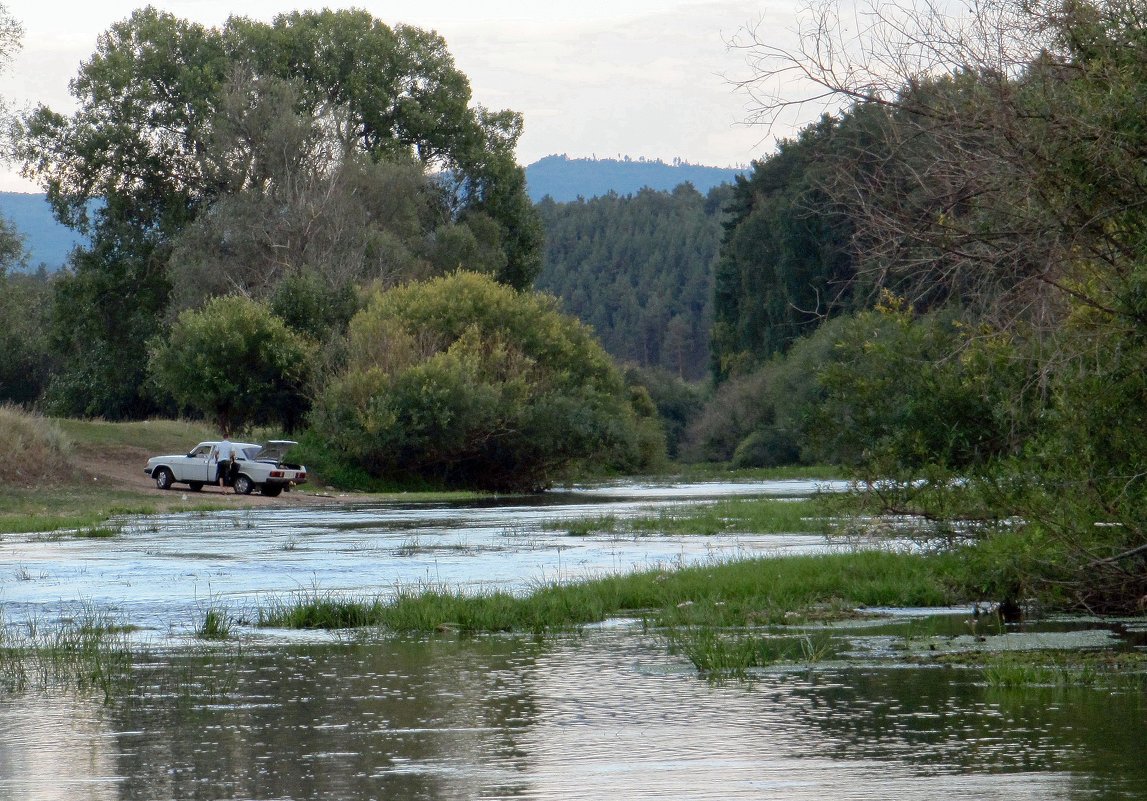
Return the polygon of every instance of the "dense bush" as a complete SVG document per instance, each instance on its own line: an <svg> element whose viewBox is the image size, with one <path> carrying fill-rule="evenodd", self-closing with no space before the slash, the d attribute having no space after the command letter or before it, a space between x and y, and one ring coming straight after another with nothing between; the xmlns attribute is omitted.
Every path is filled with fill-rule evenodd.
<svg viewBox="0 0 1147 801"><path fill-rule="evenodd" d="M167 337L151 341L149 372L154 386L180 404L212 418L222 433L229 434L252 424L277 422L290 431L301 421L307 407L307 380L316 349L308 339L294 332L264 304L238 296L213 298L202 310L183 312Z"/></svg>
<svg viewBox="0 0 1147 801"><path fill-rule="evenodd" d="M315 433L334 452L376 477L503 490L538 490L549 485L575 463L586 462L627 470L644 468L664 452L648 398L631 397L618 370L582 323L558 312L553 297L515 291L479 274L458 272L446 277L377 293L351 322L346 369L325 388L311 417Z"/></svg>

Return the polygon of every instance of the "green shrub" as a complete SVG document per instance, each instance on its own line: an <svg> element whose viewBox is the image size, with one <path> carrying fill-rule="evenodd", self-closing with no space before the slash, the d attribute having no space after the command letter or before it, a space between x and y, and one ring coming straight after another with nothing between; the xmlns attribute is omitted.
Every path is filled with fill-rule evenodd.
<svg viewBox="0 0 1147 801"><path fill-rule="evenodd" d="M573 318L559 313L553 298L512 290L483 275L460 272L428 282L411 284L376 294L350 324L347 366L322 392L311 418L315 434L347 462L375 478L420 479L446 486L461 486L504 491L537 490L547 486L574 466L588 464L623 470L642 469L664 454L663 438L641 400L626 389L620 373L586 327Z"/></svg>

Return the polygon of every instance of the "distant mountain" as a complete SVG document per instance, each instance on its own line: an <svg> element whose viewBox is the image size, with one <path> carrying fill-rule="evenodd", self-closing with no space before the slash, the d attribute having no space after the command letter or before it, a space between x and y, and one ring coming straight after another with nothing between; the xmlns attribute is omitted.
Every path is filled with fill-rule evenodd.
<svg viewBox="0 0 1147 801"><path fill-rule="evenodd" d="M671 164L658 160L572 159L564 155L550 155L525 167L528 195L535 203L547 196L558 202L573 201L580 197L586 199L603 196L613 192L621 196L637 194L643 187L667 192L688 181L702 194L719 185L733 182L737 175L748 172L748 168L722 168L701 166L678 161Z"/></svg>
<svg viewBox="0 0 1147 801"><path fill-rule="evenodd" d="M9 221L25 237L25 246L29 253L28 266L32 271L43 265L50 272L65 266L70 251L85 240L68 228L58 223L53 216L44 194L34 194L7 192L0 192L0 215Z"/></svg>

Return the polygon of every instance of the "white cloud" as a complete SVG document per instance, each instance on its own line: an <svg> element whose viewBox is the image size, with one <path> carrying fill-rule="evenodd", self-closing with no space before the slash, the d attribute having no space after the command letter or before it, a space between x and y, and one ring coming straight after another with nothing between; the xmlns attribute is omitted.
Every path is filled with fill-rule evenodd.
<svg viewBox="0 0 1147 801"><path fill-rule="evenodd" d="M470 77L475 101L491 108L510 108L523 112L526 126L518 156L524 164L551 153L614 155L670 159L678 156L692 162L721 166L744 163L770 150L771 140L762 141L762 131L743 127L745 97L736 93L725 75L740 75L746 70L741 54L727 50L725 41L746 23L764 14L776 32L791 26L796 0L772 0L771 4L729 1L586 0L557 7L534 0L488 0L484 3L398 0L355 2L300 2L293 7L362 7L390 24L402 22L436 30L444 37L460 68ZM98 34L143 3L124 0L60 4L31 0L9 0L8 8L26 27L25 48L0 83L0 94L18 107L41 102L61 112L74 108L66 88L81 61L92 54ZM221 0L183 0L179 2L152 2L160 9L210 25L220 25L237 7ZM267 20L291 6L281 0L246 0L241 14ZM20 184L9 176L0 178L0 189Z"/></svg>

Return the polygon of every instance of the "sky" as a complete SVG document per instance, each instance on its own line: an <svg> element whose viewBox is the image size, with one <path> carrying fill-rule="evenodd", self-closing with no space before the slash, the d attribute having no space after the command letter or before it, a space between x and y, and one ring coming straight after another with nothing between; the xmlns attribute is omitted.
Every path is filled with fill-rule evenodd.
<svg viewBox="0 0 1147 801"><path fill-rule="evenodd" d="M219 26L233 13L266 21L287 10L362 7L387 24L405 23L439 32L460 69L470 78L474 102L492 109L511 109L523 113L525 126L516 155L523 166L554 153L571 157L676 159L709 166L741 166L770 153L775 142L765 130L746 124L748 97L734 89L732 81L749 73L743 55L726 44L744 26L764 21L763 29L783 38L794 26L798 0L582 0L553 4L539 0L361 0L357 2L286 0L153 0L151 6L209 26ZM146 3L142 0L0 0L24 27L23 48L0 80L0 95L16 110L41 103L64 114L75 109L67 84L94 50L98 34ZM16 168L0 166L0 191L41 191L20 177Z"/></svg>

